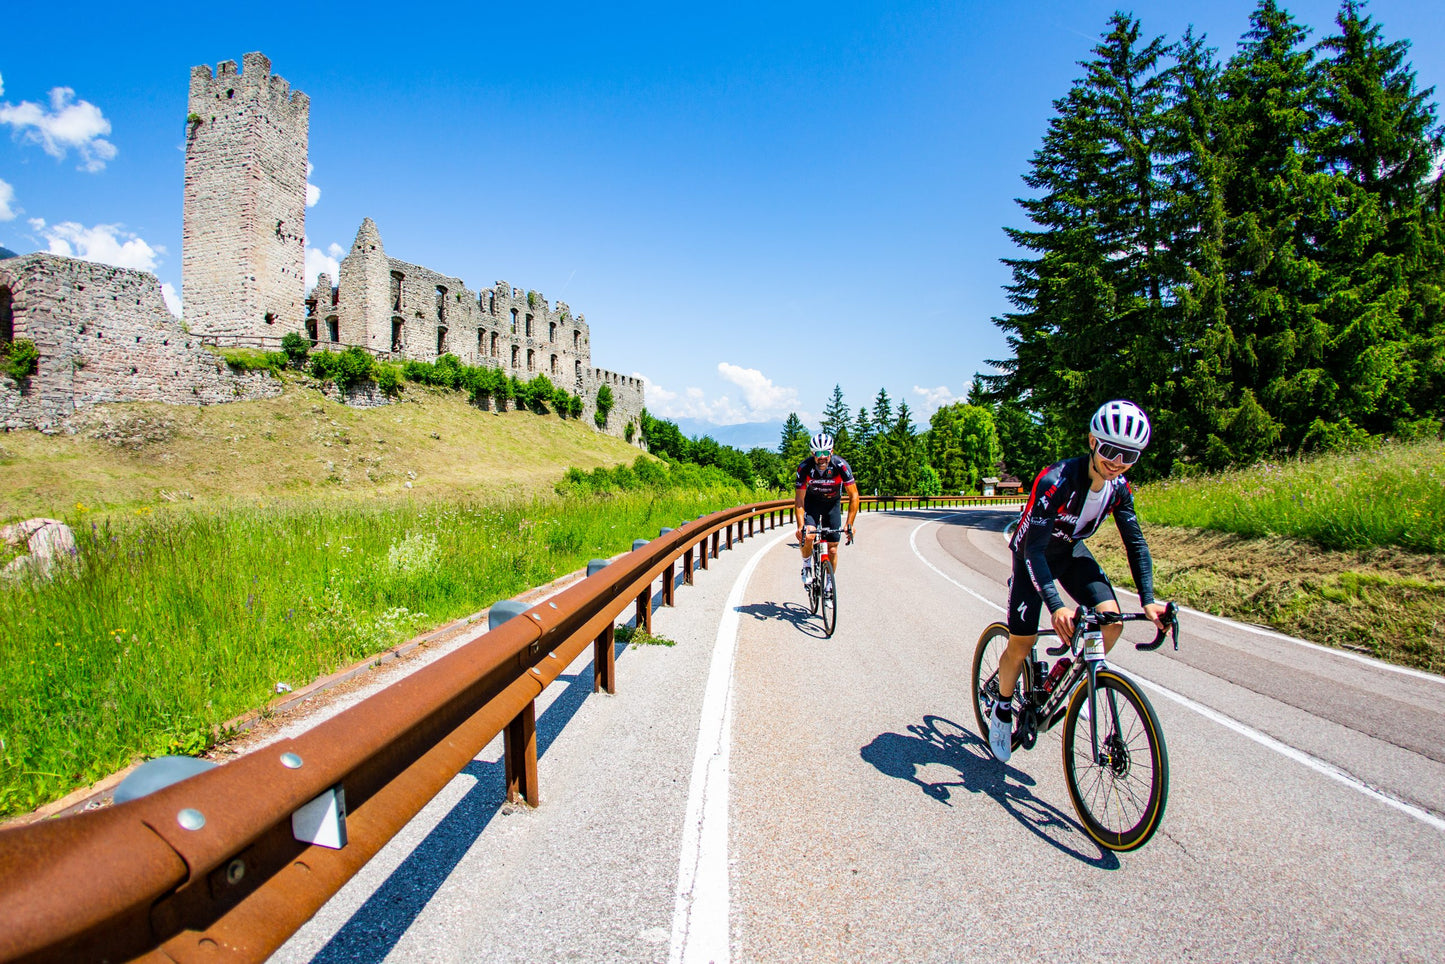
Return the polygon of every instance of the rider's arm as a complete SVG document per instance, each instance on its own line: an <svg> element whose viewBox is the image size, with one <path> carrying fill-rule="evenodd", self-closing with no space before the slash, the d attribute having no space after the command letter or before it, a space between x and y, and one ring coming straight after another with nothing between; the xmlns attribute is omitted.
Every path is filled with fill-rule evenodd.
<svg viewBox="0 0 1445 964"><path fill-rule="evenodd" d="M1115 520L1123 542L1133 578L1142 604L1147 606L1154 603L1152 558L1137 517L1131 491L1126 484L1120 489L1119 502L1114 511Z"/></svg>
<svg viewBox="0 0 1445 964"><path fill-rule="evenodd" d="M801 468L797 474L797 483L795 491L795 497L794 512L797 531L801 534L804 523L804 499L807 487L807 481Z"/></svg>
<svg viewBox="0 0 1445 964"><path fill-rule="evenodd" d="M849 482L846 487L846 491L849 499L849 506L846 524L847 528L851 529L858 513L860 502L860 498L857 487L855 482Z"/></svg>
<svg viewBox="0 0 1445 964"><path fill-rule="evenodd" d="M1047 560L1047 550L1050 544L1057 515L1068 499L1068 493L1063 490L1063 462L1043 473L1036 479L1028 508L1029 516L1019 549L1025 556L1025 564L1031 580L1051 614L1065 608Z"/></svg>

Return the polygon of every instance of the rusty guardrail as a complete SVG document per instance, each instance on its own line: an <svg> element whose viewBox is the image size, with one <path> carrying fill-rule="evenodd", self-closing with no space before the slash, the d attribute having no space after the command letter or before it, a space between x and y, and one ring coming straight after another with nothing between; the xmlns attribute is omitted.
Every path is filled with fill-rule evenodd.
<svg viewBox="0 0 1445 964"><path fill-rule="evenodd" d="M618 615L635 606L637 625L650 630L654 579L663 578L661 603L672 606L679 561L684 585L732 542L791 519L793 500L777 500L715 512L657 538L298 737L277 743L129 802L0 832L0 961L153 960L261 960L277 949L497 735L503 734L508 798L538 805L534 699L589 645L594 646L594 690L615 691L613 628ZM340 820L342 845L335 849L297 839L296 812L329 797ZM1018 499L869 497L869 509L1022 501Z"/></svg>

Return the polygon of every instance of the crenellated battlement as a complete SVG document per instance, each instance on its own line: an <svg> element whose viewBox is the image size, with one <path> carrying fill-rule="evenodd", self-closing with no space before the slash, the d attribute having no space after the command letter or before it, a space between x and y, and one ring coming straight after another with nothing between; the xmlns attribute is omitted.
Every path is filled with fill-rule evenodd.
<svg viewBox="0 0 1445 964"><path fill-rule="evenodd" d="M264 54L253 52L244 54L240 70L235 61L221 61L214 71L206 64L192 67L189 98L190 118L201 117L204 124L218 110L223 111L236 106L236 102L257 104L265 109L266 115L279 123L309 123L309 97L304 92L292 90L286 79L271 72L271 62Z"/></svg>

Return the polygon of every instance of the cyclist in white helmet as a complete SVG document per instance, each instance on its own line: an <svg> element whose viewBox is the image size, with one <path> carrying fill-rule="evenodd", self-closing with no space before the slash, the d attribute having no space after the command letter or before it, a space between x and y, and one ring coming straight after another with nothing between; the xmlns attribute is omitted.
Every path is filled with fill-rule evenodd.
<svg viewBox="0 0 1445 964"><path fill-rule="evenodd" d="M821 526L836 531L844 528L841 523L841 497L845 490L849 498L849 508L846 527L851 542L851 530L859 508L860 498L851 468L845 460L832 454L834 439L824 431L811 438L812 456L796 467L795 516L798 538L803 559L802 575L804 586L810 585L812 577L813 530ZM838 565L838 542L829 539L829 550L835 573Z"/></svg>
<svg viewBox="0 0 1445 964"><path fill-rule="evenodd" d="M1008 605L1009 644L999 663L998 677L999 699L990 718L990 748L1000 762L1010 759L1013 716L1011 700L1024 663L1036 641L1041 608L1047 604L1052 626L1062 640L1070 638L1074 628L1074 609L1065 606L1055 581L1078 603L1107 613L1120 611L1111 583L1084 543L1112 512L1121 535L1143 608L1162 632L1165 605L1153 598L1152 561L1135 512L1132 490L1122 473L1137 460L1150 441L1150 424L1144 412L1129 400L1112 400L1099 408L1090 422L1089 454L1053 464L1038 475L1009 545L1013 552L1013 568ZM1106 651L1118 640L1122 626L1116 623L1103 628Z"/></svg>

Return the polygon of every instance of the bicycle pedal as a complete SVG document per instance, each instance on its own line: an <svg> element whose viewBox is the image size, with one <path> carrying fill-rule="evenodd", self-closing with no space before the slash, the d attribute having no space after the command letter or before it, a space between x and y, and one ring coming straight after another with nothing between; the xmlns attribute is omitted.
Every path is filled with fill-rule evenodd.
<svg viewBox="0 0 1445 964"><path fill-rule="evenodd" d="M1022 748L1029 750L1033 749L1037 741L1037 732L1034 728L1030 727L1024 730L1022 735L1021 744Z"/></svg>

